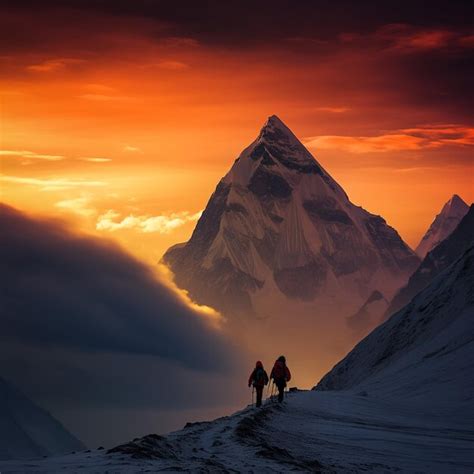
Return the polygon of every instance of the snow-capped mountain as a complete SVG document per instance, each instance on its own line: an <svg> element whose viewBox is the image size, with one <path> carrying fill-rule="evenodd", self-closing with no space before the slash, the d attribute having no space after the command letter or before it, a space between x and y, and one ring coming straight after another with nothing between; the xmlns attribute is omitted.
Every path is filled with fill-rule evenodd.
<svg viewBox="0 0 474 474"><path fill-rule="evenodd" d="M455 193L448 202L446 202L441 211L436 217L423 237L417 247L415 251L420 258L423 259L427 253L436 247L441 242L449 236L469 210L469 206Z"/></svg>
<svg viewBox="0 0 474 474"><path fill-rule="evenodd" d="M474 205L471 205L467 213L451 234L436 247L426 255L421 264L409 279L406 285L399 290L394 297L385 313L384 318L388 317L405 305L435 277L474 244Z"/></svg>
<svg viewBox="0 0 474 474"><path fill-rule="evenodd" d="M85 449L83 444L64 428L62 424L1 378L0 379L0 459L15 459L34 458L71 452Z"/></svg>
<svg viewBox="0 0 474 474"><path fill-rule="evenodd" d="M473 421L472 402L474 398L474 246L471 246L453 263L444 270L407 305L365 338L317 384L316 390L350 390L370 396L394 397L401 401L408 400L412 403L419 402L424 410L438 406L443 407L439 414L455 413Z"/></svg>
<svg viewBox="0 0 474 474"><path fill-rule="evenodd" d="M376 288L389 297L408 277L419 263L419 259L402 240L398 234L382 217L374 215L351 203L345 192L322 167L289 129L275 116L271 116L264 125L255 141L245 148L226 175L219 183L188 242L169 248L162 260L172 269L177 285L189 291L195 301L231 311L255 309L261 302L283 296L288 300L312 301L330 296L341 303L345 297L352 297L356 308L363 303Z"/></svg>

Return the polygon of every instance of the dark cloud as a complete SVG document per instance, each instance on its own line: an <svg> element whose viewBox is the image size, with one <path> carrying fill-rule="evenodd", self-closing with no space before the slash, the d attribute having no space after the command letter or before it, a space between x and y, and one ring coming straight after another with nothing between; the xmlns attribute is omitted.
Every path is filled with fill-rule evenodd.
<svg viewBox="0 0 474 474"><path fill-rule="evenodd" d="M270 43L276 40L298 37L318 38L322 40L333 39L343 33L361 33L371 31L385 24L407 23L423 27L432 26L471 27L472 3L458 0L447 3L439 0L428 3L421 0L409 2L389 1L383 2L365 1L355 2L347 0L332 1L326 0L313 1L271 0L250 1L246 0L231 0L224 2L217 0L206 0L197 2L192 0L165 1L159 0L119 0L115 1L73 0L50 0L39 2L32 0L17 0L3 3L7 12L18 12L25 18L36 18L45 13L52 24L67 21L69 27L82 26L85 35L93 33L100 19L104 19L102 26L108 29L106 19L113 25L125 18L133 31L134 21L145 20L151 25L154 21L157 27L154 33L157 38L164 36L177 36L192 37L204 43L232 47L241 47L258 43ZM35 29L41 41L49 26L38 21ZM21 31L9 39L21 43ZM85 17L92 23L84 22Z"/></svg>
<svg viewBox="0 0 474 474"><path fill-rule="evenodd" d="M411 2L335 1L246 0L206 1L119 0L115 1L67 0L18 0L5 3L0 26L0 59L5 75L38 80L37 67L47 61L69 61L64 68L76 77L99 62L104 65L112 57L119 60L138 61L164 53L179 57L181 52L195 48L201 52L226 51L253 55L260 54L260 61L278 66L304 69L308 72L303 79L309 89L321 90L325 85L338 85L338 94L353 106L372 106L371 99L385 111L392 103L425 108L432 114L444 115L439 120L466 121L473 107L470 80L473 72L474 52L472 20L474 9L471 2L457 0L451 2L415 0ZM318 73L323 66L330 71L326 82ZM285 82L280 88L291 88Z"/></svg>
<svg viewBox="0 0 474 474"><path fill-rule="evenodd" d="M75 234L58 221L32 218L6 205L0 205L0 301L0 339L2 346L0 373L34 399L55 414L67 413L70 428L82 427L79 435L87 442L99 442L96 435L97 427L106 421L99 416L85 426L81 420L88 411L125 409L130 417L135 410L138 417L141 410L188 410L234 402L240 397L240 392L231 384L240 383L239 371L236 367L236 349L222 331L214 328L204 315L191 308L179 295L158 280L152 270L130 256L112 242ZM141 433L144 425L127 426L123 420L117 419L102 443L111 443ZM176 427L168 418L168 423L156 430Z"/></svg>
<svg viewBox="0 0 474 474"><path fill-rule="evenodd" d="M0 237L1 301L0 338L4 341L17 341L41 346L74 348L87 352L115 352L156 356L178 362L187 367L211 370L221 370L229 364L229 350L217 331L211 328L205 316L194 311L176 294L157 280L151 269L134 259L110 241L75 235L59 223L30 218L3 204L0 208L0 224L2 231Z"/></svg>

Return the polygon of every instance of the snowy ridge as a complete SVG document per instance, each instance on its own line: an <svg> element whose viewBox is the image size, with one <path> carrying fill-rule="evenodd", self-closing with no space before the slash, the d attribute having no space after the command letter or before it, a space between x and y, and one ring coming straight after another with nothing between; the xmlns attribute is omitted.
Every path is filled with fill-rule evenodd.
<svg viewBox="0 0 474 474"><path fill-rule="evenodd" d="M469 207L456 193L443 207L440 213L438 214L421 240L415 251L422 259L433 249L450 235L468 211Z"/></svg>
<svg viewBox="0 0 474 474"><path fill-rule="evenodd" d="M433 278L434 278L454 261L458 259L470 246L474 245L474 205L471 206L467 213L462 219L456 228L450 235L431 251L425 257L418 268L410 277L406 285L399 290L395 295L385 313L384 318L385 319L404 306L420 291L428 285Z"/></svg>
<svg viewBox="0 0 474 474"><path fill-rule="evenodd" d="M429 413L407 403L339 392L319 392L312 391L290 394L283 406L268 401L262 409L248 408L232 415L209 422L191 423L181 430L166 436L149 435L118 446L106 452L102 451L86 452L34 462L0 462L2 473L24 472L47 473L72 472L96 473L179 472L232 473L250 472L267 473L307 472L318 473L398 472L419 473L469 473L474 461L472 446L474 438L472 427L459 418L441 416L437 413Z"/></svg>
<svg viewBox="0 0 474 474"><path fill-rule="evenodd" d="M170 248L162 259L173 271L178 286L188 290L193 298L199 302L212 305L231 313L242 311L248 313L261 304L262 288L274 288L289 300L314 301L329 294L353 300L359 307L376 288L389 296L403 284L419 262L418 258L384 220L351 203L346 194L278 117L270 116L256 140L244 150L218 185L196 227L190 240L183 246Z"/></svg>
<svg viewBox="0 0 474 474"><path fill-rule="evenodd" d="M443 411L462 416L466 422L474 423L474 414L467 408L474 401L474 246L469 249L455 262L440 274L406 306L364 339L316 385L316 390L347 390L367 393L371 396L388 397L420 404L426 408L443 407Z"/></svg>
<svg viewBox="0 0 474 474"><path fill-rule="evenodd" d="M54 418L0 378L0 437L1 441L0 448L0 460L39 457L70 452L85 449L84 445L71 434Z"/></svg>

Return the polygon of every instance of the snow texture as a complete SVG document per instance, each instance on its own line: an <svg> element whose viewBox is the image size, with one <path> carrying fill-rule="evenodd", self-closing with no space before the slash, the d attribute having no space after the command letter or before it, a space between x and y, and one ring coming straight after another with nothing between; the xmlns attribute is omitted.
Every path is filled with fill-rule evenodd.
<svg viewBox="0 0 474 474"><path fill-rule="evenodd" d="M252 311L258 305L259 295L280 294L289 300L314 301L329 294L337 295L339 301L346 296L355 299L358 308L376 288L389 298L403 284L419 263L419 259L402 240L396 231L387 224L384 219L352 204L344 191L278 117L272 115L264 125L257 139L244 149L227 174L219 183L188 242L184 245L171 247L162 259L173 271L177 285L189 291L195 301L224 309L227 313Z"/></svg>
<svg viewBox="0 0 474 474"><path fill-rule="evenodd" d="M355 390L381 397L394 398L411 404L418 403L426 409L439 405L440 409L474 422L474 413L469 408L474 398L474 246L469 249L455 262L441 273L405 307L373 331L363 340L317 384L316 390Z"/></svg>
<svg viewBox="0 0 474 474"><path fill-rule="evenodd" d="M438 214L421 240L415 251L422 260L432 249L433 249L450 235L468 211L469 207L456 193L443 207L440 213Z"/></svg>
<svg viewBox="0 0 474 474"><path fill-rule="evenodd" d="M210 473L277 473L298 472L329 473L392 472L415 473L470 473L474 464L474 433L470 424L435 413L430 413L395 399L386 400L362 394L311 391L290 394L282 406L268 401L260 410L250 407L233 415L210 422L192 424L184 429L165 437L149 435L108 451L87 451L73 455L23 462L0 462L2 473L24 472L47 473L72 472L96 473L177 472Z"/></svg>
<svg viewBox="0 0 474 474"><path fill-rule="evenodd" d="M434 278L474 244L474 205L471 205L470 209L453 232L444 240L430 252L425 257L418 268L409 279L406 285L400 289L394 297L385 313L384 319L385 319L404 306L420 291L430 283L433 278Z"/></svg>

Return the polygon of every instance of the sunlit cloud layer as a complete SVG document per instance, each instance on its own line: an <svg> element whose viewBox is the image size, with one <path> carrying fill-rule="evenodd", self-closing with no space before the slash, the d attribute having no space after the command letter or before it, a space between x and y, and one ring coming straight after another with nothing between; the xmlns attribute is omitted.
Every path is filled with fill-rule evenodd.
<svg viewBox="0 0 474 474"><path fill-rule="evenodd" d="M41 62L37 64L27 65L26 69L31 72L42 73L49 73L56 72L65 68L69 65L73 65L84 62L84 59L74 58L58 58L54 59L48 59Z"/></svg>
<svg viewBox="0 0 474 474"><path fill-rule="evenodd" d="M189 222L195 222L200 218L202 211L195 213L190 213L186 211L178 213L172 213L168 215L148 216L138 216L130 215L120 219L120 213L113 210L109 210L98 218L96 226L97 230L107 231L111 232L124 229L135 229L141 232L147 233L151 233L155 232L163 234L167 234Z"/></svg>
<svg viewBox="0 0 474 474"><path fill-rule="evenodd" d="M83 179L77 180L66 178L59 178L43 179L24 177L4 175L0 175L0 181L17 184L35 186L39 187L43 191L51 191L71 188L80 187L101 187L106 186L107 183L103 181L87 180Z"/></svg>
<svg viewBox="0 0 474 474"><path fill-rule="evenodd" d="M57 202L54 206L60 209L72 212L81 216L89 217L96 214L97 210L91 206L92 199L89 197L78 197L80 198L68 199L62 200Z"/></svg>
<svg viewBox="0 0 474 474"><path fill-rule="evenodd" d="M467 146L474 146L474 129L466 126L454 125L440 125L438 126L430 126L405 129L386 134L375 136L338 136L334 135L326 136L310 137L305 140L306 146L316 149L333 149L353 153L368 153L398 151L420 150L454 145Z"/></svg>
<svg viewBox="0 0 474 474"><path fill-rule="evenodd" d="M102 163L111 162L112 160L111 158L101 157L81 157L80 159L85 161L98 163Z"/></svg>
<svg viewBox="0 0 474 474"><path fill-rule="evenodd" d="M133 98L132 97L124 96L110 95L100 94L94 94L90 93L88 94L83 94L79 96L79 98L92 101L104 102L113 101L124 101L133 100Z"/></svg>
<svg viewBox="0 0 474 474"><path fill-rule="evenodd" d="M60 161L66 158L61 155L54 155L38 153L32 151L22 150L0 150L0 156L4 156L19 157L29 159L37 160L56 161Z"/></svg>

